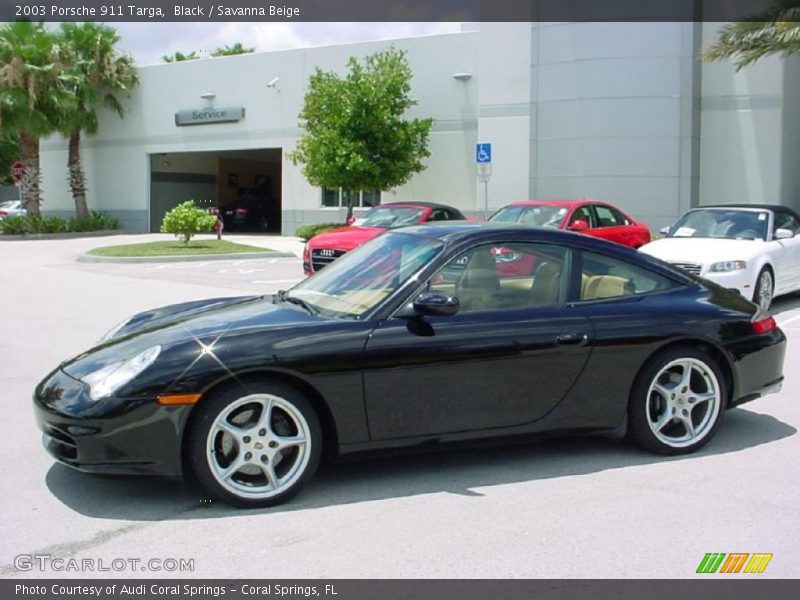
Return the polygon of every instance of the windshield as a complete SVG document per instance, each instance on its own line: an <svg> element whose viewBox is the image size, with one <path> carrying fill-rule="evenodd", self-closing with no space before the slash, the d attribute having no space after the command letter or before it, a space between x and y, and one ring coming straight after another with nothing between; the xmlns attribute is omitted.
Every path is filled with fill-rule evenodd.
<svg viewBox="0 0 800 600"><path fill-rule="evenodd" d="M547 227L558 228L568 210L566 207L551 205L512 205L503 208L490 217L489 221L495 222L512 223L519 223L539 227Z"/></svg>
<svg viewBox="0 0 800 600"><path fill-rule="evenodd" d="M671 228L668 237L693 237L754 240L766 240L769 221L769 213L765 211L728 209L702 209L688 212Z"/></svg>
<svg viewBox="0 0 800 600"><path fill-rule="evenodd" d="M311 307L310 312L342 318L357 318L387 298L441 252L443 245L441 241L421 236L393 232L383 234L339 258L315 275L303 281L291 289L285 296L301 300Z"/></svg>
<svg viewBox="0 0 800 600"><path fill-rule="evenodd" d="M418 224L424 212L423 208L382 206L372 209L362 216L354 220L352 224L356 226L372 227L393 228L409 225Z"/></svg>

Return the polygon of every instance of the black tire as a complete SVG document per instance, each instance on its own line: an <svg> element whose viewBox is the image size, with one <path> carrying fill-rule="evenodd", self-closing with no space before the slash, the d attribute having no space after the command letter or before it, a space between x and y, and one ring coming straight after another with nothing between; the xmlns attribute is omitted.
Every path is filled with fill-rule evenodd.
<svg viewBox="0 0 800 600"><path fill-rule="evenodd" d="M642 449L665 455L677 455L691 453L708 443L721 425L727 402L727 389L725 379L714 358L704 351L688 346L681 346L659 353L645 363L636 378L628 405L628 438ZM688 366L689 382L686 386L685 375Z"/></svg>
<svg viewBox="0 0 800 600"><path fill-rule="evenodd" d="M192 422L188 442L189 462L200 484L213 495L235 506L253 508L272 506L283 502L298 492L315 475L322 453L322 429L314 407L300 392L285 384L264 379L226 387L198 407L200 412ZM269 406L268 423L262 422L264 406Z"/></svg>
<svg viewBox="0 0 800 600"><path fill-rule="evenodd" d="M772 302L774 291L774 277L772 271L767 267L763 267L759 273L754 288L752 301L758 305L764 310L768 310ZM761 297L766 293L767 297ZM765 288L763 291L762 286Z"/></svg>

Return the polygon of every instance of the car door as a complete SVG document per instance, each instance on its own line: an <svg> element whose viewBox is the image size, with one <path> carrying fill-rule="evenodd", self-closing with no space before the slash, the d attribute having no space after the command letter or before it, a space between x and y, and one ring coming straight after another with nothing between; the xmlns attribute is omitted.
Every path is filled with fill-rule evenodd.
<svg viewBox="0 0 800 600"><path fill-rule="evenodd" d="M775 292L780 293L788 292L800 288L800 223L793 213L789 211L775 210L772 225L772 240L769 244L773 247L772 254L776 269ZM794 237L779 240L774 236L778 229L787 229L793 233Z"/></svg>
<svg viewBox="0 0 800 600"><path fill-rule="evenodd" d="M601 204L593 204L592 209L595 214L596 229L591 230L586 233L610 241L624 245L633 246L635 242L636 232L629 224L628 220L617 210L609 206Z"/></svg>
<svg viewBox="0 0 800 600"><path fill-rule="evenodd" d="M460 298L461 308L454 316L392 317L381 322L367 341L364 363L364 389L371 439L381 440L508 427L534 422L552 410L568 392L588 361L592 331L588 318L565 313L562 273L571 253L567 248L543 244L496 242L459 253L420 289L454 294ZM493 250L502 247L502 261L515 260L528 267L528 273L512 268L513 275L502 275Z"/></svg>

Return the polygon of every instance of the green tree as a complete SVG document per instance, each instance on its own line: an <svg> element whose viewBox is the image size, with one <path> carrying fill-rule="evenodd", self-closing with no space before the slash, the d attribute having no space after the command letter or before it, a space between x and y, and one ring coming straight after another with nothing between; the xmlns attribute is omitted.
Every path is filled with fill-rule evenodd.
<svg viewBox="0 0 800 600"><path fill-rule="evenodd" d="M20 184L21 199L29 214L39 214L41 200L39 154L39 141L41 137L53 133L56 129L54 116L73 107L76 101L64 85L69 76L65 74L58 51L56 35L46 29L43 24L26 21L18 21L0 26L0 132L18 137L20 148L19 156L25 167L25 174Z"/></svg>
<svg viewBox="0 0 800 600"><path fill-rule="evenodd" d="M765 56L779 54L784 56L800 53L800 0L777 0L770 8L763 12L723 26L717 40L708 45L701 55L702 61L713 62L731 58L735 59L735 67L737 71Z"/></svg>
<svg viewBox="0 0 800 600"><path fill-rule="evenodd" d="M14 182L11 172L11 167L20 157L19 141L17 135L12 132L6 132L0 131L0 185L12 185Z"/></svg>
<svg viewBox="0 0 800 600"><path fill-rule="evenodd" d="M61 23L60 51L67 71L70 75L67 79L69 90L74 96L75 102L72 110L60 112L57 118L58 128L69 141L68 168L70 186L78 218L87 218L91 215L87 206L85 177L81 162L80 153L81 132L93 134L98 130L97 108L104 107L113 111L121 118L125 115L122 96L128 93L139 82L133 60L130 56L121 54L117 47L121 37L113 28L97 23Z"/></svg>
<svg viewBox="0 0 800 600"><path fill-rule="evenodd" d="M187 245L192 237L198 233L212 230L217 220L217 217L194 205L194 200L189 200L180 204L165 214L161 227L161 233L173 233Z"/></svg>
<svg viewBox="0 0 800 600"><path fill-rule="evenodd" d="M236 42L235 44L217 48L211 54L212 57L229 56L253 53L256 48L247 48L243 46L241 42Z"/></svg>
<svg viewBox="0 0 800 600"><path fill-rule="evenodd" d="M302 110L299 115L303 132L298 140L296 150L287 154L294 164L302 166L302 172L311 184L330 189L382 191L404 184L415 174L427 168L422 161L431 154L427 149L433 118L404 120L405 112L418 103L410 95L412 73L403 51L391 47L385 51L375 53L363 59L350 58L347 64L349 72L343 77L317 68L310 79ZM351 218L355 194L348 194L347 218Z"/></svg>
<svg viewBox="0 0 800 600"><path fill-rule="evenodd" d="M200 59L200 57L195 51L185 54L179 51L175 51L172 55L166 55L162 56L162 61L166 63L181 62Z"/></svg>

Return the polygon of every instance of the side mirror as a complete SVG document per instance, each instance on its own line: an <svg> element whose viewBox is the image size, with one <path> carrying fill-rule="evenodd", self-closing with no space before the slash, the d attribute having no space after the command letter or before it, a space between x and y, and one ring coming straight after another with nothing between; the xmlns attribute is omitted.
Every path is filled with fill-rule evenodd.
<svg viewBox="0 0 800 600"><path fill-rule="evenodd" d="M577 219L571 223L568 227L569 230L575 232L583 232L587 231L590 227L588 221L584 219Z"/></svg>
<svg viewBox="0 0 800 600"><path fill-rule="evenodd" d="M438 316L450 316L455 314L459 310L460 304L457 297L441 292L424 292L417 297L413 302L413 306L415 313L423 315Z"/></svg>
<svg viewBox="0 0 800 600"><path fill-rule="evenodd" d="M666 226L659 229L659 233L665 236L669 234L670 232L671 227L670 226Z"/></svg>
<svg viewBox="0 0 800 600"><path fill-rule="evenodd" d="M783 228L778 228L775 232L774 237L776 240L789 239L794 237L795 235L791 230Z"/></svg>

